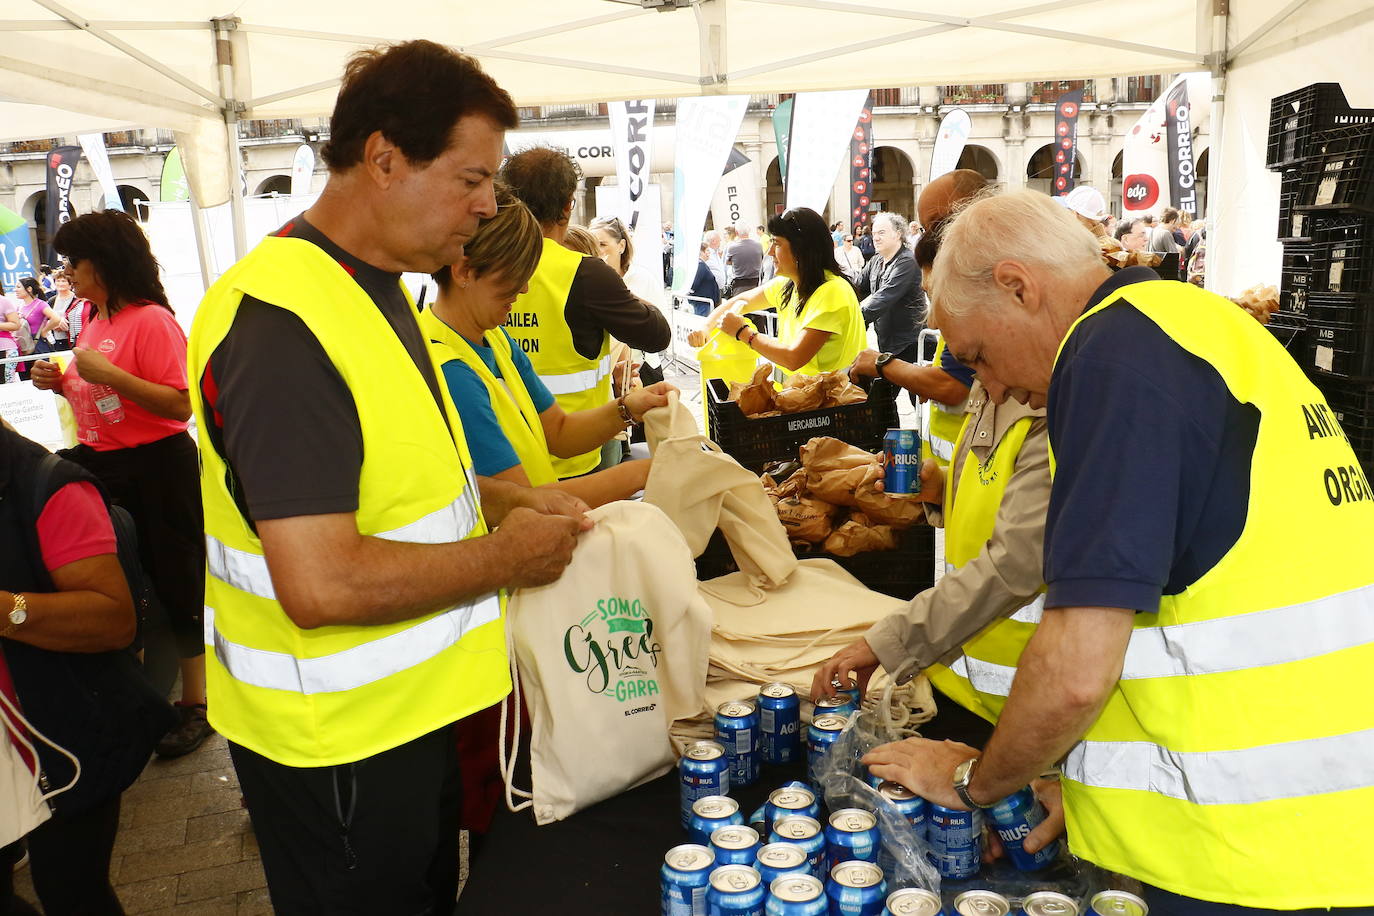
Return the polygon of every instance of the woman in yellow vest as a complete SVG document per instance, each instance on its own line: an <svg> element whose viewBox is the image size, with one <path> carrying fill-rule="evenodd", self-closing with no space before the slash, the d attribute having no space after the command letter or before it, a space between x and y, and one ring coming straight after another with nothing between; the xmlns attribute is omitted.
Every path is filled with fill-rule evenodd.
<svg viewBox="0 0 1374 916"><path fill-rule="evenodd" d="M433 274L440 290L435 305L420 316L421 327L437 353L449 391L459 411L477 474L535 487L553 486L577 496L593 506L629 497L644 487L650 461L630 461L600 472L559 481L552 462L553 456L568 458L598 448L628 426L640 422L645 411L667 403L668 384L636 388L602 406L569 413L560 408L523 353L502 326L516 297L526 290L543 251L539 225L526 207L506 191L498 192L498 211L464 247L464 260Z"/></svg>
<svg viewBox="0 0 1374 916"><path fill-rule="evenodd" d="M711 314L699 340L703 342L714 332L737 341L781 369L784 375L817 373L847 369L865 345L865 329L856 294L835 260L833 242L821 217L811 209L795 208L771 219L768 228L773 240L768 252L776 262L778 275L772 282L726 301ZM741 313L769 308L777 309L778 336L760 333Z"/></svg>

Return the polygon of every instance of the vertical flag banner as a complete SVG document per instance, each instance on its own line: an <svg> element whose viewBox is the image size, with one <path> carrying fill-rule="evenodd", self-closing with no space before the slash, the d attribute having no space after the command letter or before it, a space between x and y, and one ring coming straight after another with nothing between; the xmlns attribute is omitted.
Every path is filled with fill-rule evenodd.
<svg viewBox="0 0 1374 916"><path fill-rule="evenodd" d="M27 222L21 215L0 205L0 282L5 290L11 290L18 286L19 279L26 276L36 276L29 229Z"/></svg>
<svg viewBox="0 0 1374 916"><path fill-rule="evenodd" d="M48 241L47 263L57 264L57 255L50 245L59 227L72 219L71 193L75 170L82 153L80 146L62 146L54 149L47 154L47 192L45 205L46 213L46 234Z"/></svg>
<svg viewBox="0 0 1374 916"><path fill-rule="evenodd" d="M102 134L97 133L79 135L78 139L82 150L95 175L104 195L105 209L124 210L123 203L114 180L107 151Z"/></svg>
<svg viewBox="0 0 1374 916"><path fill-rule="evenodd" d="M956 108L949 111L942 119L932 153L930 173L927 182L955 170L971 132L971 117L962 109Z"/></svg>
<svg viewBox="0 0 1374 916"><path fill-rule="evenodd" d="M294 156L291 171L290 195L294 196L309 194L314 171L315 157L313 149L307 144L301 144L297 149Z"/></svg>
<svg viewBox="0 0 1374 916"><path fill-rule="evenodd" d="M655 101L651 99L635 99L609 103L608 108L613 146L615 150L617 183L619 203L613 210L628 229L633 243L634 261L649 278L662 277L662 228L659 218L649 212L650 197L659 193L658 186L650 184L655 110ZM654 200L654 214L661 211L661 200Z"/></svg>
<svg viewBox="0 0 1374 916"><path fill-rule="evenodd" d="M1159 212L1167 205L1182 209L1191 205L1195 214L1197 205L1191 143L1193 128L1210 116L1210 75L1206 73L1181 74L1142 115L1125 136L1123 151L1123 169L1122 202L1125 213L1141 216ZM1186 188L1182 180L1185 167L1187 171ZM1174 106L1172 118L1169 107L1171 101ZM1186 164L1180 152L1186 152Z"/></svg>
<svg viewBox="0 0 1374 916"><path fill-rule="evenodd" d="M819 213L824 212L861 111L869 94L868 89L800 93L796 96L789 142L790 146L785 200L787 208L807 207Z"/></svg>
<svg viewBox="0 0 1374 916"><path fill-rule="evenodd" d="M186 175L181 160L180 152L178 147L173 147L166 155L160 181L159 201L164 202L171 202L189 200L189 188Z"/></svg>
<svg viewBox="0 0 1374 916"><path fill-rule="evenodd" d="M1172 205L1190 217L1198 217L1198 200L1192 139L1193 126L1188 83L1186 79L1175 81L1164 94L1167 150L1169 167L1168 172Z"/></svg>
<svg viewBox="0 0 1374 916"><path fill-rule="evenodd" d="M748 95L689 97L678 99L675 159L673 291L686 290L694 274L706 216L747 107Z"/></svg>
<svg viewBox="0 0 1374 916"><path fill-rule="evenodd" d="M871 91L864 104L850 141L850 213L849 228L850 232L869 221L868 209L871 197L872 169L872 96Z"/></svg>
<svg viewBox="0 0 1374 916"><path fill-rule="evenodd" d="M1053 196L1065 196L1074 188L1073 171L1076 161L1077 122L1083 99L1083 91L1077 90L1062 94L1056 105L1055 152L1054 156L1055 168L1055 177L1053 183Z"/></svg>
<svg viewBox="0 0 1374 916"><path fill-rule="evenodd" d="M793 113L794 98L789 98L776 105L771 119L775 138L781 183L786 187L788 172L788 159Z"/></svg>
<svg viewBox="0 0 1374 916"><path fill-rule="evenodd" d="M758 164L733 147L711 205L713 225L718 231L727 225L744 226L753 231L765 222L760 205L760 178Z"/></svg>

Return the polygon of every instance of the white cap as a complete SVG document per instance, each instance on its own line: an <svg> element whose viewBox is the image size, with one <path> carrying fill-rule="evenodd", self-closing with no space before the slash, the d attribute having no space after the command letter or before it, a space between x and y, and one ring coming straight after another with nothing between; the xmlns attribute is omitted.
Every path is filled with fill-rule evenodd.
<svg viewBox="0 0 1374 916"><path fill-rule="evenodd" d="M1077 186L1065 198L1066 206L1072 211L1090 220L1104 220L1108 215L1105 199L1099 191L1089 186Z"/></svg>

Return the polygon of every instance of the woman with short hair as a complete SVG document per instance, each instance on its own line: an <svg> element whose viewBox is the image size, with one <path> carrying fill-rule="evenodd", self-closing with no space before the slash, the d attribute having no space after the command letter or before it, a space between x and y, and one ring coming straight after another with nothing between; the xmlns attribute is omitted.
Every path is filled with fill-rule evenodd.
<svg viewBox="0 0 1374 916"><path fill-rule="evenodd" d="M61 226L52 243L66 258L70 275L93 308L72 359L64 371L51 361L39 361L32 372L35 386L65 395L76 418L78 445L62 454L91 472L132 516L138 530L140 557L172 625L181 658L182 694L178 705L182 721L157 748L160 756L173 757L194 751L212 731L206 719L203 627L205 551L196 445L187 432L191 409L188 395L186 335L175 318L158 275L158 265L141 228L125 213L109 210L82 215Z"/></svg>

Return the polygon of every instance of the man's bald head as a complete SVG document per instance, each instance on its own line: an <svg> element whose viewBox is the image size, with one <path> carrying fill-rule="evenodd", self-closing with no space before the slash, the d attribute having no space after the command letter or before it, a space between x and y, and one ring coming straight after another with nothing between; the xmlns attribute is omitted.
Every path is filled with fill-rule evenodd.
<svg viewBox="0 0 1374 916"><path fill-rule="evenodd" d="M958 169L941 176L929 183L921 193L917 209L919 222L928 231L938 222L948 217L961 203L974 197L987 186L987 179L979 172L969 169Z"/></svg>

